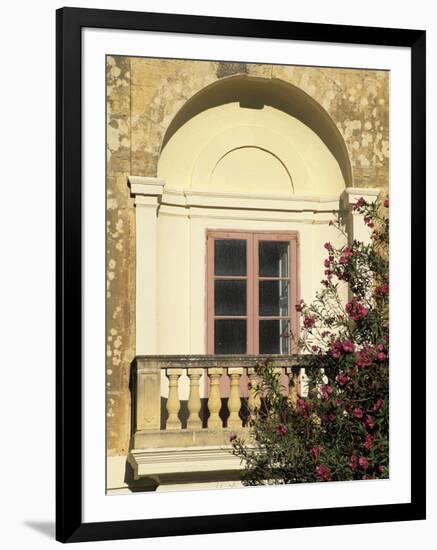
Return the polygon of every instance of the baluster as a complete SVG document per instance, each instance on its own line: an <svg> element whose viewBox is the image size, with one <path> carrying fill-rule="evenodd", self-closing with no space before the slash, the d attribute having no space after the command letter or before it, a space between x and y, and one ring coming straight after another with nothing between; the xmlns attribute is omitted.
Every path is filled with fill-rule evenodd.
<svg viewBox="0 0 437 550"><path fill-rule="evenodd" d="M287 367L286 370L287 376L288 374L289 384L288 383L289 390L288 401L292 407L295 407L297 399L297 378L295 374L293 372L293 368L291 367Z"/></svg>
<svg viewBox="0 0 437 550"><path fill-rule="evenodd" d="M239 415L240 410L241 406L240 389L240 379L243 372L243 368L228 368L227 371L230 378L230 395L228 401L228 407L230 415L227 422L227 428L242 428L242 421Z"/></svg>
<svg viewBox="0 0 437 550"><path fill-rule="evenodd" d="M251 416L253 416L260 407L261 401L261 396L259 390L259 376L256 368L248 368L249 390L248 405Z"/></svg>
<svg viewBox="0 0 437 550"><path fill-rule="evenodd" d="M297 389L297 395L301 398L306 398L308 395L308 378L305 371L305 368L300 368L298 376Z"/></svg>
<svg viewBox="0 0 437 550"><path fill-rule="evenodd" d="M316 384L316 388L318 396L321 397L322 393L322 386L328 384L329 381L328 378L325 373L325 369L320 367L319 372L321 376L321 381Z"/></svg>
<svg viewBox="0 0 437 550"><path fill-rule="evenodd" d="M167 376L169 380L169 393L167 403L167 407L168 417L166 426L167 430L177 430L181 429L181 423L178 417L178 415L180 408L180 403L178 389L178 380L182 373L182 369L166 369Z"/></svg>
<svg viewBox="0 0 437 550"><path fill-rule="evenodd" d="M187 422L187 428L193 430L202 428L201 418L200 420L199 414L201 407L200 395L199 390L199 382L204 369L198 368L192 368L188 370L188 375L190 382L190 386L188 404L188 408L189 416Z"/></svg>
<svg viewBox="0 0 437 550"><path fill-rule="evenodd" d="M221 407L221 402L219 384L220 386L220 379L223 372L223 368L208 368L208 373L210 380L210 393L208 401L208 409L210 413L208 421L208 428L217 429L222 427L222 421L219 416L219 412Z"/></svg>

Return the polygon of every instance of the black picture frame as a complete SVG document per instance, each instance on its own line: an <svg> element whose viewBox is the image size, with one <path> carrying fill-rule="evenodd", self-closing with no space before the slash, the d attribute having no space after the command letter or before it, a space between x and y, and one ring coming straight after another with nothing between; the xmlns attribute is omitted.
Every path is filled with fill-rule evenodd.
<svg viewBox="0 0 437 550"><path fill-rule="evenodd" d="M73 542L242 531L269 529L399 521L425 519L425 381L425 346L423 342L422 325L413 320L425 317L425 70L426 33L422 30L415 30L241 19L72 8L61 8L56 13L57 113L57 303L56 319L57 323L56 444L56 539L62 542ZM412 346L411 365L415 375L411 377L411 503L208 516L82 523L82 432L81 428L82 354L82 251L81 126L81 73L82 59L81 32L84 27L228 36L406 47L411 49L411 155L412 209L411 213L412 341L420 341L420 346Z"/></svg>

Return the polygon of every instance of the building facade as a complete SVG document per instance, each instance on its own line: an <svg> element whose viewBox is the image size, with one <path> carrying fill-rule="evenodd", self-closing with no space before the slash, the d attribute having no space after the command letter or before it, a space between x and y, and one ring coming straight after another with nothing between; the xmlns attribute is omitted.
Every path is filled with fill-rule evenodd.
<svg viewBox="0 0 437 550"><path fill-rule="evenodd" d="M278 366L292 376L293 337L300 332L294 306L301 297L310 302L319 288L323 273L324 243L344 244L348 238L366 239L365 228L353 214L352 204L362 195L371 200L388 188L389 138L389 74L383 71L119 57L107 56L107 418L108 492L232 484L238 482L238 468L222 450L231 430L245 429L241 403L251 401L247 383L253 373L249 357L282 356ZM329 222L340 212L348 235L343 237Z"/></svg>

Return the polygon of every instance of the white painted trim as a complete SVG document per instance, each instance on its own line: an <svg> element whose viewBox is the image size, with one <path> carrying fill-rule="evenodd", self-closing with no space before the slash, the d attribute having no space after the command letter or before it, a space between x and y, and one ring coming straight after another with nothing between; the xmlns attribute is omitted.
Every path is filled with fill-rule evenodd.
<svg viewBox="0 0 437 550"><path fill-rule="evenodd" d="M144 198L149 197L158 197L160 203L170 206L177 206L185 208L192 206L199 207L231 209L235 208L263 210L281 210L289 212L299 212L303 211L326 212L338 211L340 197L335 195L292 195L288 196L278 195L267 195L256 193L252 194L232 193L223 193L203 191L194 191L190 189L176 189L167 186L165 180L153 177L129 176L128 179L131 193L135 198L135 204L155 204ZM373 190L346 188L345 193L352 195L374 195Z"/></svg>
<svg viewBox="0 0 437 550"><path fill-rule="evenodd" d="M381 188L357 188L349 187L344 189L343 195L347 200L349 205L354 205L359 198L362 197L368 202L374 202L381 193Z"/></svg>
<svg viewBox="0 0 437 550"><path fill-rule="evenodd" d="M186 205L188 206L229 209L233 209L237 208L249 210L280 210L290 212L313 211L337 211L339 208L339 197L315 197L313 198L292 196L292 197L277 196L249 195L238 195L207 193L200 193L186 192ZM164 194L163 202L167 199Z"/></svg>
<svg viewBox="0 0 437 550"><path fill-rule="evenodd" d="M145 178L129 177L129 183L131 187L131 191L135 196L136 252L136 305L135 309L136 321L136 355L145 354L153 354L157 352L157 212L159 204L159 198L162 193L164 182L151 178ZM147 284L139 284L140 281L147 281Z"/></svg>
<svg viewBox="0 0 437 550"><path fill-rule="evenodd" d="M227 198L242 198L265 199L279 200L296 201L330 202L338 200L338 195L321 195L317 194L309 195L301 195L295 194L285 197L281 195L268 195L257 193L246 194L238 193L219 193L216 191L211 192L207 191L201 191L187 190L182 192L188 196L205 196ZM173 192L179 192L179 190L170 189L166 187L166 192L172 191Z"/></svg>
<svg viewBox="0 0 437 550"><path fill-rule="evenodd" d="M162 194L165 183L164 180L157 178L153 177L129 176L128 181L131 191L132 195L137 197L138 195L151 196L161 196Z"/></svg>

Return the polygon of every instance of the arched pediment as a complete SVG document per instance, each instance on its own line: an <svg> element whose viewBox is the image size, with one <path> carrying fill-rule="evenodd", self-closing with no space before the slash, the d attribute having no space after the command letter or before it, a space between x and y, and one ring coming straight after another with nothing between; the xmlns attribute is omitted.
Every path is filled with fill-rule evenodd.
<svg viewBox="0 0 437 550"><path fill-rule="evenodd" d="M338 130L326 112L312 99L299 89L281 81L246 77L231 77L209 86L197 94L182 108L170 125L164 139L158 166L158 176L166 181L169 187L196 190L274 195L328 195L339 194L347 185L351 170L346 149Z"/></svg>

